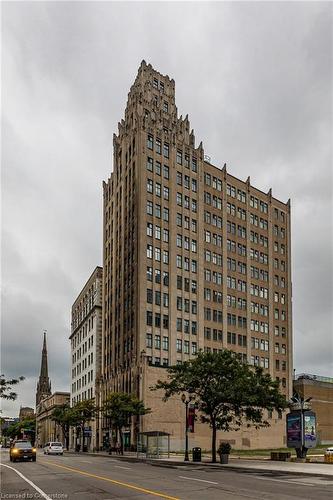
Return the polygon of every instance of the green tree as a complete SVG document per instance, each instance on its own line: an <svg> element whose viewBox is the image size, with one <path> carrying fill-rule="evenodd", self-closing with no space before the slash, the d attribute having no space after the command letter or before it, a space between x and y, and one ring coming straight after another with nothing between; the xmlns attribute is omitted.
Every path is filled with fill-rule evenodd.
<svg viewBox="0 0 333 500"><path fill-rule="evenodd" d="M17 385L20 381L24 381L25 377L21 376L17 379L6 379L5 375L1 373L0 378L0 398L10 400L16 400L18 394L13 391L12 390L12 386Z"/></svg>
<svg viewBox="0 0 333 500"><path fill-rule="evenodd" d="M131 417L136 416L144 415L151 412L149 408L145 408L144 403L133 395L121 392L116 392L110 394L105 401L102 409L102 413L104 417L109 419L112 427L120 438L121 454L123 454L123 428L130 424Z"/></svg>
<svg viewBox="0 0 333 500"><path fill-rule="evenodd" d="M93 399L84 400L75 404L71 409L70 414L70 418L71 424L69 425L76 427L76 429L81 436L82 444L82 450L84 450L85 444L85 438L84 429L89 421L93 421L98 411L98 410Z"/></svg>
<svg viewBox="0 0 333 500"><path fill-rule="evenodd" d="M69 445L69 433L70 427L76 425L78 420L77 415L69 405L69 403L66 403L54 409L52 413L51 419L57 423L62 429L65 440L65 446L68 451Z"/></svg>
<svg viewBox="0 0 333 500"><path fill-rule="evenodd" d="M269 426L269 422L264 419L264 410L272 411L273 409L279 412L283 410L287 405L285 398L279 391L279 383L272 380L269 374L265 373L262 368L242 363L240 355L228 350L224 350L220 353L200 353L194 358L181 364L168 368L168 381L160 381L151 389L155 390L160 389L164 390L164 401L174 395L186 392L190 394L198 405L201 421L209 424L212 430L212 462L216 462L216 436L217 430L229 431L239 429L241 425L245 424L256 428Z"/></svg>
<svg viewBox="0 0 333 500"><path fill-rule="evenodd" d="M20 421L13 423L3 430L3 435L13 439L20 439L24 435L28 436L32 443L36 442L35 441L36 427L36 420L33 418L26 418Z"/></svg>

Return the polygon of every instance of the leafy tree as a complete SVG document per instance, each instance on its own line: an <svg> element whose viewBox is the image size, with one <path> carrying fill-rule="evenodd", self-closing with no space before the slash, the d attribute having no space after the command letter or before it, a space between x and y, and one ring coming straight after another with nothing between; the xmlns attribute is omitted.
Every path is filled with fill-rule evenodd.
<svg viewBox="0 0 333 500"><path fill-rule="evenodd" d="M0 398L10 400L16 400L18 394L12 391L12 386L17 385L20 381L24 381L25 377L21 376L17 379L6 379L4 374L0 374Z"/></svg>
<svg viewBox="0 0 333 500"><path fill-rule="evenodd" d="M104 417L108 418L117 435L119 434L121 449L121 454L123 454L123 428L128 425L129 425L131 417L135 416L144 415L151 412L149 408L145 408L144 403L133 395L121 392L116 392L110 394L107 398L102 408L102 413Z"/></svg>
<svg viewBox="0 0 333 500"><path fill-rule="evenodd" d="M257 428L269 426L269 422L264 419L264 410L270 410L282 411L287 405L285 398L279 391L279 383L272 380L269 374L265 373L262 368L243 364L239 355L229 350L224 350L220 353L206 353L200 352L197 357L181 364L168 368L168 381L159 381L153 390L160 389L164 390L164 402L173 395L185 392L189 393L197 404L200 412L201 421L209 424L212 430L212 462L216 462L216 436L217 430L229 431L239 429L245 422L248 427L253 426Z"/></svg>
<svg viewBox="0 0 333 500"><path fill-rule="evenodd" d="M9 425L7 428L3 430L3 435L14 439L18 438L18 439L23 437L23 434L28 436L33 444L35 440L36 428L36 420L33 418L26 418L21 421L15 422ZM24 432L21 431L24 429Z"/></svg>
<svg viewBox="0 0 333 500"><path fill-rule="evenodd" d="M93 399L84 400L75 404L71 409L70 414L70 425L75 426L77 430L78 430L82 437L82 450L84 450L85 441L84 428L88 422L94 420L98 410Z"/></svg>
<svg viewBox="0 0 333 500"><path fill-rule="evenodd" d="M70 427L75 425L78 421L78 416L69 405L69 403L66 403L54 409L52 413L51 419L57 423L61 428L63 432L65 439L65 446L68 451L69 445L69 433Z"/></svg>

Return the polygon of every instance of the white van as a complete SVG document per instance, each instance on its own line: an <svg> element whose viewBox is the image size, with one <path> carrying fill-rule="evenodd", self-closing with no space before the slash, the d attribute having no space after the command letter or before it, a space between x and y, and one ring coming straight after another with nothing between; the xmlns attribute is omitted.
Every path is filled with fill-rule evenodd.
<svg viewBox="0 0 333 500"><path fill-rule="evenodd" d="M45 444L44 449L44 454L56 454L63 455L63 447L62 443L58 442L49 442Z"/></svg>

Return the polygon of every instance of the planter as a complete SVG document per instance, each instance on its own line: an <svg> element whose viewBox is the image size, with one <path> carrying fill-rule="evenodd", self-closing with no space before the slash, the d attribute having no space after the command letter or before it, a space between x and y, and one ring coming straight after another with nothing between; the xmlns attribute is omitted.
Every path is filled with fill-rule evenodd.
<svg viewBox="0 0 333 500"><path fill-rule="evenodd" d="M228 464L229 456L229 454L220 454L220 463L223 464Z"/></svg>

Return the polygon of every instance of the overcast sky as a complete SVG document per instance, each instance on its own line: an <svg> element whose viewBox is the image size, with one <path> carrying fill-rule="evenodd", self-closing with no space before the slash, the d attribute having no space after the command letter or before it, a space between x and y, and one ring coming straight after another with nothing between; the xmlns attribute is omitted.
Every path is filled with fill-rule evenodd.
<svg viewBox="0 0 333 500"><path fill-rule="evenodd" d="M18 402L3 404L3 414L16 416L20 405L34 406L36 384L39 373L43 330L48 330L49 373L53 390L69 390L70 357L69 342L71 304L96 265L101 265L102 199L102 180L107 180L112 168L112 137L123 114L129 89L142 59L175 80L179 114L188 114L198 142L203 141L205 152L218 167L226 162L229 173L244 179L251 175L251 184L267 192L271 186L275 197L292 203L292 250L294 346L294 366L297 371L332 376L332 3L169 3L11 2L2 4L2 217L2 372L9 376L25 375L27 380L20 385Z"/></svg>

